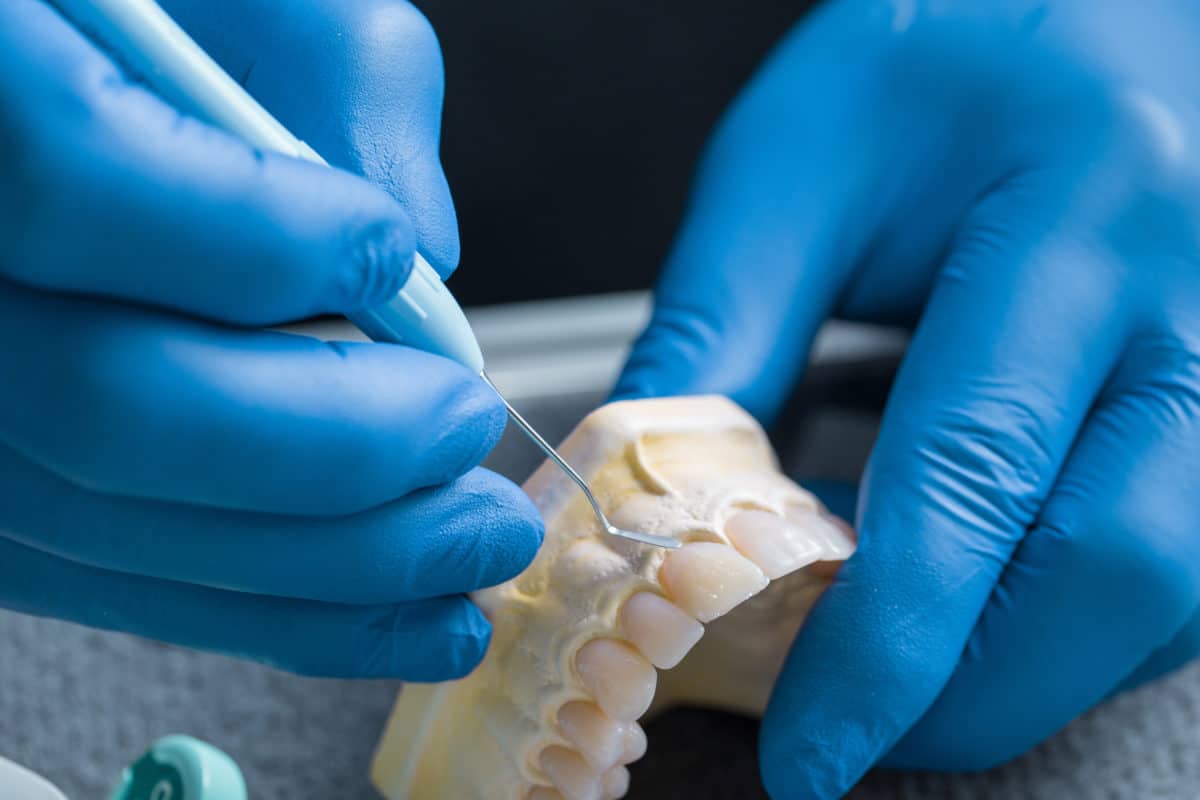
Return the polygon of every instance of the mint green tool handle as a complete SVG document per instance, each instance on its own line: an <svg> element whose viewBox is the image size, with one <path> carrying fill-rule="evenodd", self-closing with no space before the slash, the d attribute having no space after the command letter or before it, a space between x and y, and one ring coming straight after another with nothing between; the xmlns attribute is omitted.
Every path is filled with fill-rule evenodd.
<svg viewBox="0 0 1200 800"><path fill-rule="evenodd" d="M162 97L177 108L231 133L253 146L328 166L326 162L304 142L295 137L218 65L154 0L51 0L69 20L116 58L127 70L147 81ZM429 263L418 253L409 279L392 301L349 318L373 340L402 344L450 358L479 374L485 368L482 353L465 314Z"/></svg>

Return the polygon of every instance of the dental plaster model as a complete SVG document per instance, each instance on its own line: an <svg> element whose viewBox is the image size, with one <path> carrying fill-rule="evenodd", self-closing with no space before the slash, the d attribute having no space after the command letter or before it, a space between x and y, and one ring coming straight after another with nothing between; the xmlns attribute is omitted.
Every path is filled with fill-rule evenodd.
<svg viewBox="0 0 1200 800"><path fill-rule="evenodd" d="M687 544L673 552L604 535L579 490L554 465L544 464L524 486L547 520L546 540L533 564L518 578L472 596L495 627L484 663L465 679L437 685L407 685L401 693L374 761L373 780L389 800L598 800L623 797L630 783L626 765L644 755L648 742L636 720L649 710L687 703L760 714L790 642L814 600L853 548L848 528L823 512L815 498L781 474L764 433L753 419L730 401L715 396L618 402L595 411L567 438L560 451L589 483L617 526L676 537Z"/></svg>

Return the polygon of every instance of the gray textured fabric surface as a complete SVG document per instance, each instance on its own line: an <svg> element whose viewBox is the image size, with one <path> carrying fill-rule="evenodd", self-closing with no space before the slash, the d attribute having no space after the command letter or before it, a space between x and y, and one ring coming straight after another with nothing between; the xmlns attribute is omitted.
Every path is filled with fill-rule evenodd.
<svg viewBox="0 0 1200 800"><path fill-rule="evenodd" d="M0 612L0 753L48 776L75 800L102 799L123 766L160 735L180 731L211 741L231 754L242 767L255 800L366 800L376 797L366 778L369 760L399 684L394 683L327 681L299 678L264 667L58 622ZM1122 696L1081 719L1054 739L1007 767L973 777L874 773L852 794L855 800L939 798L1170 800L1200 797L1200 667L1199 663L1142 690ZM755 723L715 712L679 709L649 724L650 752L633 770L632 798L750 800L761 797L754 757ZM852 474L872 435L872 421L861 413L828 412L800 426L806 457L787 460L797 474ZM534 408L531 413L554 438L562 434L578 412ZM521 442L508 441L498 457L512 475L525 471L533 457Z"/></svg>
<svg viewBox="0 0 1200 800"><path fill-rule="evenodd" d="M48 776L75 800L102 799L121 767L161 734L180 730L211 741L236 757L257 800L367 800L376 797L365 778L369 760L398 684L382 682L360 683L303 679L258 666L52 621L0 612L0 752ZM871 775L852 795L856 800L939 798L1150 800L1200 797L1200 663L1092 712L1050 742L1002 769L976 776ZM650 752L635 768L631 798L673 800L750 800L761 797L754 764L754 723L713 712L679 711L649 724Z"/></svg>

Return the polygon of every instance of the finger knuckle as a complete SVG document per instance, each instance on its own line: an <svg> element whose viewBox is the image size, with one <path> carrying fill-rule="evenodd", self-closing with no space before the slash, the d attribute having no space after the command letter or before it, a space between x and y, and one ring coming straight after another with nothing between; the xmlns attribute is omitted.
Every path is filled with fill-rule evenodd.
<svg viewBox="0 0 1200 800"><path fill-rule="evenodd" d="M433 27L427 17L408 0L371 0L363 4L363 10L369 23L367 29L372 31L374 36L383 37L385 43L406 48L408 53L422 61L436 61L440 67L441 55L439 42Z"/></svg>
<svg viewBox="0 0 1200 800"><path fill-rule="evenodd" d="M1143 86L1117 83L1101 83L1092 87L1078 103L1087 111L1078 116L1087 120L1091 135L1076 140L1096 142L1079 153L1090 173L1084 180L1088 187L1086 208L1101 216L1110 232L1109 239L1119 251L1126 252L1130 243L1136 243L1141 254L1149 243L1158 245L1155 249L1176 246L1181 235L1194 242L1197 229L1195 214L1196 199L1200 194L1200 178L1187 154L1195 135L1191 118L1177 103Z"/></svg>
<svg viewBox="0 0 1200 800"><path fill-rule="evenodd" d="M435 75L440 84L442 58L439 41L431 24L422 12L406 0L356 0L356 2L333 4L331 13L338 17L341 24L331 28L341 34L350 33L348 56L354 56L352 63L370 67L381 65L379 54L386 54L393 59L382 64L390 68L401 67L408 75L393 75L392 78L425 79Z"/></svg>
<svg viewBox="0 0 1200 800"><path fill-rule="evenodd" d="M1122 85L1109 88L1105 98L1115 136L1113 140L1115 155L1125 167L1130 179L1150 187L1169 184L1184 162L1183 157L1187 144L1189 126L1177 105L1158 93L1139 86Z"/></svg>

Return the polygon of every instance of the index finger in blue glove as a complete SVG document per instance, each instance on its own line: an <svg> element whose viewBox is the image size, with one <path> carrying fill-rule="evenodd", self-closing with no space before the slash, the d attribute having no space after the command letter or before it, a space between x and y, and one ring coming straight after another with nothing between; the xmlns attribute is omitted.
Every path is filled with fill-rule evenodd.
<svg viewBox="0 0 1200 800"><path fill-rule="evenodd" d="M875 96L847 88L872 71L871 57L846 61L842 52L868 53L856 29L826 23L836 9L817 13L818 18L789 35L788 45L774 54L723 120L705 156L683 225L656 289L653 317L634 347L614 393L619 397L717 393L729 396L766 423L777 414L804 367L813 337L833 308L849 272L869 242L869 235L843 236L845 220L856 219L875 169L873 149L845 141L856 132L872 130L866 122ZM796 97L792 74L812 75L803 101ZM838 74L836 82L821 77L832 71Z"/></svg>
<svg viewBox="0 0 1200 800"><path fill-rule="evenodd" d="M5 501L0 507L0 536L71 561L108 570L255 594L353 604L382 604L463 593L500 583L519 573L531 561L539 545L542 525L538 512L519 488L497 475L478 468L440 488L421 491L351 516L311 517L244 512L106 495L75 486L0 444L0 475L4 475Z"/></svg>
<svg viewBox="0 0 1200 800"><path fill-rule="evenodd" d="M763 777L776 799L842 796L923 715L950 677L997 580L1051 488L1079 427L1117 360L1126 331L1121 324L1119 283L1105 256L1063 216L1061 191L1032 177L999 190L976 206L940 277L894 387L860 497L858 552L843 567L798 637L773 694L760 739ZM1077 270L1090 280L1068 313L1049 308L1041 284L1075 276ZM1089 342L1087 357L1081 359L1078 342Z"/></svg>
<svg viewBox="0 0 1200 800"><path fill-rule="evenodd" d="M498 396L466 368L450 360L404 347L362 343L327 343L297 335L226 328L143 309L6 287L0 281L0 339L23 343L0 352L0 374L22 376L0 393L0 440L73 483L102 493L240 510L320 516L355 513L452 479L476 465L498 441L507 419ZM87 398L87 414L79 413L80 398Z"/></svg>
<svg viewBox="0 0 1200 800"><path fill-rule="evenodd" d="M107 571L66 561L0 537L0 606L28 614L58 618L93 627L124 632L265 663L293 672L316 677L387 678L421 681L447 680L464 676L482 659L490 639L491 626L477 607L460 595L392 605L348 605L254 595Z"/></svg>
<svg viewBox="0 0 1200 800"><path fill-rule="evenodd" d="M0 128L14 157L0 165L0 209L0 238L6 245L0 277L39 288L115 297L241 324L270 324L326 312L353 311L389 299L410 274L415 234L403 209L383 191L352 175L254 149L173 109L127 77L41 0L13 0L0 5Z"/></svg>

